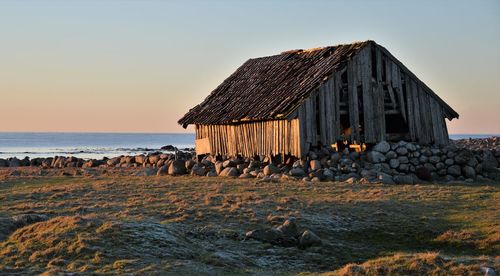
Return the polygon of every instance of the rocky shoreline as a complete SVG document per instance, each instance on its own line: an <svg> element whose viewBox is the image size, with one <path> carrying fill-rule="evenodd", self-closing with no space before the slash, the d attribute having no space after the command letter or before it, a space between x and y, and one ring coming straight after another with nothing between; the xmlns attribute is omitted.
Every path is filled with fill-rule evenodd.
<svg viewBox="0 0 500 276"><path fill-rule="evenodd" d="M500 181L500 139L496 137L481 139L466 139L453 141L446 147L427 146L401 141L396 143L382 142L365 152L360 153L346 150L339 152L325 148L311 151L306 158L298 159L291 157L283 161L269 156L261 156L254 158L217 158L208 155L198 162L194 151L180 151L176 149L174 153L154 152L146 155L124 156L110 158L85 160L80 158L59 156L48 158L0 159L0 167L16 168L21 167L31 167L45 169L77 168L82 169L104 169L139 168L134 170L136 175L186 175L214 177L219 176L226 177L257 178L261 181L277 181L281 179L301 179L305 181L345 181L351 183L358 182L362 183L411 184L423 181L440 181L444 182L493 180Z"/></svg>

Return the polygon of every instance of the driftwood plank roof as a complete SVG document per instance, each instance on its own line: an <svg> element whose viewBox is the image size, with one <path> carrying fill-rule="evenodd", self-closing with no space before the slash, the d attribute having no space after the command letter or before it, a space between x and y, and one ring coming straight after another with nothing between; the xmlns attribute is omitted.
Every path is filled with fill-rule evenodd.
<svg viewBox="0 0 500 276"><path fill-rule="evenodd" d="M374 43L373 40L348 44L305 50L294 50L271 56L249 59L211 93L204 101L193 108L177 122L185 127L189 124L224 124L245 121L269 120L279 118L292 111L335 70L344 66L348 59L369 43Z"/></svg>

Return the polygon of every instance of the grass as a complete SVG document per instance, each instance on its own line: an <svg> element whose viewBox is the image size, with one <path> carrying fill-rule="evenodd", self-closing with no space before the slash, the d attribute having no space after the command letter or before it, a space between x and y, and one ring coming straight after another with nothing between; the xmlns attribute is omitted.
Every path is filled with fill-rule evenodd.
<svg viewBox="0 0 500 276"><path fill-rule="evenodd" d="M351 184L330 182L306 183L299 181L285 181L277 183L257 183L253 180L195 177L140 177L109 173L105 176L59 176L4 178L0 183L0 217L32 212L47 214L51 220L19 228L0 244L0 273L28 274L68 272L89 273L143 273L220 274L273 272L271 273L328 273L348 275L377 274L418 274L420 270L430 274L438 274L467 271L473 274L482 273L478 270L481 265L493 266L499 272L500 232L500 187L497 183L392 185L374 184ZM294 247L285 248L243 239L245 232L256 228L277 225L290 216L296 217L300 227L310 229L323 239L323 246L302 250Z"/></svg>

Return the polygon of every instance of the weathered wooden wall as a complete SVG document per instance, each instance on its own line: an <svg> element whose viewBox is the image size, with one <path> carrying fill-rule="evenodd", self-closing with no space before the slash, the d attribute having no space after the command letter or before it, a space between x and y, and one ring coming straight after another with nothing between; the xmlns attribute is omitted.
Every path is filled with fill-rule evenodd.
<svg viewBox="0 0 500 276"><path fill-rule="evenodd" d="M391 138L387 132L387 125L393 123L387 115L400 115L408 128L406 139L425 144L448 144L448 137L445 119L446 115L443 107L432 91L387 51L379 46L372 44L362 49L355 55L350 57L345 65L340 67L317 89L307 98L292 116L298 118L300 122L300 137L302 153L307 153L311 147L320 146L328 146L339 140L347 139L351 142L362 143L376 143ZM349 117L349 129L349 137L343 136L339 120L342 113ZM343 102L338 101L342 92L347 91L347 99Z"/></svg>
<svg viewBox="0 0 500 276"><path fill-rule="evenodd" d="M206 143L201 149L196 148L198 154L202 154L209 153L215 155L219 154L233 156L240 155L244 156L267 155L290 154L296 156L300 156L299 122L297 118L290 120L280 120L242 123L227 125L196 125L196 137L197 143Z"/></svg>

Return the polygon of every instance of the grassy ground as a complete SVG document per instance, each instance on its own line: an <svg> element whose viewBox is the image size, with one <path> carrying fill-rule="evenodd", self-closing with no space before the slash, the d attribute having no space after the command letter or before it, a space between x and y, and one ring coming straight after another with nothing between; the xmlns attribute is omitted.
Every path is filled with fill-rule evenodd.
<svg viewBox="0 0 500 276"><path fill-rule="evenodd" d="M499 271L500 233L500 185L494 183L401 185L325 183L306 183L299 181L286 181L278 183L258 183L254 180L195 177L146 177L111 175L94 177L78 176L24 177L4 178L0 183L0 218L26 213L39 213L49 215L50 220L26 226L17 230L0 243L0 274L55 274L62 271L93 273L142 273L159 274L167 272L180 274L257 273L326 273L346 275L381 274L465 274L481 274L480 266L490 266ZM293 247L281 247L250 240L243 240L245 232L256 228L277 225L290 216L296 217L300 228L313 230L323 241L323 246L303 250Z"/></svg>

